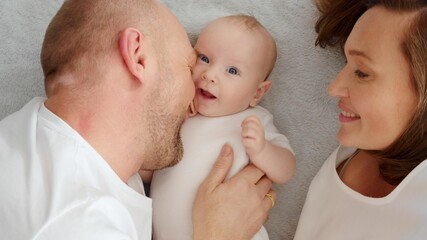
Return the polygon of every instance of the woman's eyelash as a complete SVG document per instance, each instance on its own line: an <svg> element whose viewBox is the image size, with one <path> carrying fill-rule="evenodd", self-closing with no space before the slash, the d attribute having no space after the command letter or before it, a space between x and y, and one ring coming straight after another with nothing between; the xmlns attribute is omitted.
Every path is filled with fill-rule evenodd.
<svg viewBox="0 0 427 240"><path fill-rule="evenodd" d="M369 76L369 75L359 70L355 70L354 73L358 78L365 78Z"/></svg>

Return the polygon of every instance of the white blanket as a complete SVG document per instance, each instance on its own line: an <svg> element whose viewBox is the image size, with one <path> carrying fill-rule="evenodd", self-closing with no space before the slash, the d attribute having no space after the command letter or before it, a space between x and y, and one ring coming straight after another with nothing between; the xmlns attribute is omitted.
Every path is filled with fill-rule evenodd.
<svg viewBox="0 0 427 240"><path fill-rule="evenodd" d="M266 227L272 240L292 239L305 198L309 183L323 162L337 145L335 136L338 128L336 100L327 95L327 85L336 76L344 61L339 50L333 49L323 50L314 46L315 38L314 26L317 13L311 0L272 0L266 1L254 0L162 0L179 18L193 41L206 22L221 16L239 13L251 14L258 18L275 37L278 47L278 61L272 74L273 86L261 105L270 110L275 117L275 124L289 139L297 157L297 169L292 180L286 184L274 187L278 193L278 200L270 215ZM40 65L39 56L43 36L48 23L63 1L59 0L1 0L0 8L0 119L17 110L35 96L44 96L43 77Z"/></svg>

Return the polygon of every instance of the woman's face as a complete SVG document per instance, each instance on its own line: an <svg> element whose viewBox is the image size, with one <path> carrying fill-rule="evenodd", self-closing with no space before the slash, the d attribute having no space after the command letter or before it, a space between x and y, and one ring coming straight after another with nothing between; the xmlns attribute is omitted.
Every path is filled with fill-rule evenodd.
<svg viewBox="0 0 427 240"><path fill-rule="evenodd" d="M381 150L388 146L402 134L414 114L418 100L411 79L409 64L404 55L401 44L404 30L407 26L412 15L392 12L378 6L370 9L358 20L346 42L345 49L347 64L337 77L330 85L328 90L330 95L340 98L338 105L341 110L339 117L341 125L338 135L338 139L341 144L368 150Z"/></svg>

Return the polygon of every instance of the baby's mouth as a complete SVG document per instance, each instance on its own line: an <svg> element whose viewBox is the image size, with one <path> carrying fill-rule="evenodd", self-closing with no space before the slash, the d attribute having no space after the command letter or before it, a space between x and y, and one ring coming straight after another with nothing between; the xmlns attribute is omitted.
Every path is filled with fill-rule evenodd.
<svg viewBox="0 0 427 240"><path fill-rule="evenodd" d="M200 91L201 95L205 97L206 98L212 99L216 99L217 97L208 91L206 90L200 89Z"/></svg>

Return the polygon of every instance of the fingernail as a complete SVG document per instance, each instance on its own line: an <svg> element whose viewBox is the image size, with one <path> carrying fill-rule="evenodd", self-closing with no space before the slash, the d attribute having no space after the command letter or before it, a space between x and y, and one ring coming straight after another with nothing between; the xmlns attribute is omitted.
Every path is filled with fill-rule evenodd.
<svg viewBox="0 0 427 240"><path fill-rule="evenodd" d="M223 145L220 155L225 157L231 154L231 148L229 144L227 143Z"/></svg>

